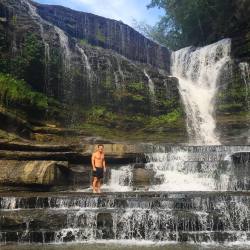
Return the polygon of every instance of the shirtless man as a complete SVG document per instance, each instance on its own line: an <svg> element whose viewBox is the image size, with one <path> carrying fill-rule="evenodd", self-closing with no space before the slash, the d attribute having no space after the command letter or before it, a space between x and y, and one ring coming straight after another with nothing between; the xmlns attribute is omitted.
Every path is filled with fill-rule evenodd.
<svg viewBox="0 0 250 250"><path fill-rule="evenodd" d="M93 193L100 193L101 183L102 178L103 180L103 176L106 171L106 168L104 156L104 147L101 143L100 145L99 143L97 151L92 154L91 163L92 161L93 175L93 184L92 182L93 188Z"/></svg>

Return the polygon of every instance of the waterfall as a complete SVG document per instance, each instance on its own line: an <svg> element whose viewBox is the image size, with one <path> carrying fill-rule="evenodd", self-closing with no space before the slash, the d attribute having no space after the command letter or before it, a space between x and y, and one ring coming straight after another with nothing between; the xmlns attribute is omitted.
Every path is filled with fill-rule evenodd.
<svg viewBox="0 0 250 250"><path fill-rule="evenodd" d="M0 238L0 244L6 244L10 242L27 243L58 243L71 242L108 243L112 240L127 243L131 242L136 243L140 242L144 244L148 242L165 244L182 242L214 244L218 243L249 244L249 207L250 197L244 194L234 193L228 194L208 193L147 193L129 193L123 194L116 194L101 196L82 194L73 195L68 192L67 196L58 193L54 196L38 195L38 197L1 197L0 202L0 219L1 223ZM6 207L10 199L16 201L16 208Z"/></svg>
<svg viewBox="0 0 250 250"><path fill-rule="evenodd" d="M145 68L144 71L143 70L145 76L148 80L148 84L150 95L153 103L154 101L155 103L155 87L154 83L151 78L148 74Z"/></svg>
<svg viewBox="0 0 250 250"><path fill-rule="evenodd" d="M124 73L121 68L120 58L119 60L117 56L116 58L118 69L119 75L121 76L122 80L123 82L125 78Z"/></svg>
<svg viewBox="0 0 250 250"><path fill-rule="evenodd" d="M116 89L119 89L120 88L120 84L117 72L114 72L115 82Z"/></svg>
<svg viewBox="0 0 250 250"><path fill-rule="evenodd" d="M242 78L245 85L246 95L246 100L248 107L249 111L250 109L250 99L249 95L250 89L250 67L248 63L246 62L242 62L238 64L240 65L239 66L241 73Z"/></svg>
<svg viewBox="0 0 250 250"><path fill-rule="evenodd" d="M126 191L130 191L133 189L132 184L133 172L132 174L133 167L130 165L126 165L128 166L123 166L116 169L111 169L110 178L107 183L103 188L109 191L122 192Z"/></svg>
<svg viewBox="0 0 250 250"><path fill-rule="evenodd" d="M63 30L58 27L53 25L42 18L37 12L37 8L34 6L28 1L24 1L22 0L22 3L27 5L29 10L30 14L39 27L40 29L41 34L45 49L45 90L48 94L49 88L50 90L49 82L49 78L50 70L49 66L50 58L50 47L48 42L46 42L45 34L43 25L46 25L53 28L59 37L60 45L63 55L63 61L64 67L67 72L70 70L71 58L71 52L69 46L68 36L65 34ZM65 77L64 78L69 75L68 73L64 72L65 73Z"/></svg>
<svg viewBox="0 0 250 250"><path fill-rule="evenodd" d="M92 101L93 98L93 85L94 71L93 71L89 62L89 61L88 57L83 48L82 48L78 45L76 45L77 50L80 52L82 61L86 69L87 73L88 80L87 83L89 83L90 95Z"/></svg>
<svg viewBox="0 0 250 250"><path fill-rule="evenodd" d="M60 45L63 52L64 60L64 66L66 70L68 70L70 69L71 53L69 46L68 36L67 36L63 30L56 26L54 26L54 28L59 37Z"/></svg>
<svg viewBox="0 0 250 250"><path fill-rule="evenodd" d="M91 74L92 70L91 65L90 65L88 57L85 52L83 48L82 48L78 45L76 45L76 47L82 56L82 60L84 64L86 67L89 79L90 77L91 79Z"/></svg>
<svg viewBox="0 0 250 250"><path fill-rule="evenodd" d="M48 48L49 50L49 45L45 40L45 34L43 24L50 26L54 28L59 37L61 47L63 50L65 57L68 63L69 58L70 60L71 54L69 47L68 38L64 32L64 31L59 28L60 27L55 26L48 22L43 19L37 12L37 11L36 7L32 5L29 1L24 1L22 0L22 2L28 6L30 14L38 25L39 25L41 33L42 38L45 45L45 51L45 56L49 55L49 51L46 51ZM66 65L68 65L67 62Z"/></svg>
<svg viewBox="0 0 250 250"><path fill-rule="evenodd" d="M150 186L148 190L159 191L211 191L248 190L250 182L245 176L248 176L248 164L246 163L240 166L240 171L238 170L239 166L234 166L231 157L238 152L250 152L250 146L172 146L168 148L155 148L152 153L146 153L148 162L146 165L146 169L153 169L156 173L155 177L161 180L159 184Z"/></svg>
<svg viewBox="0 0 250 250"><path fill-rule="evenodd" d="M114 72L115 82L116 89L118 90L122 89L122 83L123 83L125 78L124 73L122 70L121 65L120 59L117 55L117 57L115 57L117 66L117 70Z"/></svg>
<svg viewBox="0 0 250 250"><path fill-rule="evenodd" d="M216 43L200 48L187 47L172 53L171 60L171 74L179 79L179 89L185 108L187 119L187 127L190 139L192 137L192 143L199 144L220 144L219 139L215 132L216 124L214 117L214 110L215 98L217 91L217 87L219 83L220 75L222 68L230 61L231 39L225 39Z"/></svg>
<svg viewBox="0 0 250 250"><path fill-rule="evenodd" d="M145 153L146 161L145 165L137 166L133 164L117 167L109 169L110 172L104 182L103 191L108 192L122 192L140 190L145 190L161 192L178 191L218 191L222 192L229 191L244 191L250 189L250 183L249 176L250 172L248 162L237 164L234 163L233 158L235 154L241 154L245 153L249 154L250 150L250 146L219 146L156 146ZM145 174L151 178L142 184L137 182L144 178ZM139 180L136 173L138 169L143 171L144 175L139 175ZM91 187L85 191L92 191ZM83 189L80 189L76 192L84 191Z"/></svg>
<svg viewBox="0 0 250 250"><path fill-rule="evenodd" d="M49 89L50 85L49 81L50 77L49 78L50 70L50 66L49 68L50 62L50 48L49 44L46 40L45 38L45 34L43 24L49 24L41 18L38 14L35 6L34 6L28 1L22 1L22 3L26 3L29 9L30 14L33 19L34 19L35 23L39 26L42 39L44 45L45 55L45 60L44 62L45 66L45 70L44 75L45 85L44 90L45 88L45 93L49 94Z"/></svg>
<svg viewBox="0 0 250 250"><path fill-rule="evenodd" d="M49 82L50 76L50 49L49 45L46 41L45 44L45 93L50 94L50 80Z"/></svg>

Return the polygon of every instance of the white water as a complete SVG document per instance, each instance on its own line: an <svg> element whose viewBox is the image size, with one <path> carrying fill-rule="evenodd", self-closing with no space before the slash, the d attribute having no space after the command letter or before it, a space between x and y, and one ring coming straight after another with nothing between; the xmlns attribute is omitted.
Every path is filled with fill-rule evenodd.
<svg viewBox="0 0 250 250"><path fill-rule="evenodd" d="M88 57L83 48L82 48L78 45L76 45L76 47L80 53L82 57L82 60L86 68L89 80L90 78L91 80L92 74L92 69L90 64L89 61Z"/></svg>
<svg viewBox="0 0 250 250"><path fill-rule="evenodd" d="M45 63L44 61L45 67L45 91L48 95L49 87L49 78L50 70L49 66L50 60L50 48L49 44L46 40L45 35L43 24L49 24L41 18L37 12L37 11L36 7L31 4L30 3L29 1L25 1L29 9L31 16L35 21L38 26L39 26L41 35L45 50Z"/></svg>
<svg viewBox="0 0 250 250"><path fill-rule="evenodd" d="M250 67L248 63L246 62L241 62L240 64L239 62L239 67L241 71L241 75L245 85L246 96L246 100L248 105L248 109L250 109L250 98L249 94L250 92Z"/></svg>
<svg viewBox="0 0 250 250"><path fill-rule="evenodd" d="M206 174L202 174L195 170L190 167L189 166L189 170L185 164L189 157L188 152L184 151L177 151L179 152L170 153L165 157L169 160L161 160L162 155L158 153L156 157L158 161L152 162L147 165L147 169L153 169L156 173L156 177L161 178L162 180L162 184L158 185L151 186L149 190L174 191L208 191L215 189L214 181L213 177ZM211 169L207 171L211 171L213 169L209 168Z"/></svg>
<svg viewBox="0 0 250 250"><path fill-rule="evenodd" d="M132 181L133 175L132 171L133 167L130 165L126 165L128 166L123 166L117 169L111 169L111 174L110 179L109 179L107 184L103 185L103 190L120 192L131 191L133 187L132 186Z"/></svg>
<svg viewBox="0 0 250 250"><path fill-rule="evenodd" d="M106 173L105 175L108 177L107 180L104 178L104 183L101 188L102 192L123 192L132 191L133 189L133 166L131 165L127 165L117 168L112 168L108 171L110 171L110 176ZM92 186L88 187L90 188L84 189L77 189L76 192L84 192L88 191L92 192Z"/></svg>
<svg viewBox="0 0 250 250"><path fill-rule="evenodd" d="M171 147L168 152L164 152L164 149L157 148L153 153L147 154L148 162L146 166L147 169L153 169L155 173L154 178L158 178L161 179L161 183L157 185L151 185L148 190L157 191L216 191L239 190L245 190L249 179L247 176L237 174L237 170L235 168L231 159L231 155L237 152L250 152L250 146L210 146L206 147ZM242 174L246 171L247 165L246 168L241 170Z"/></svg>
<svg viewBox="0 0 250 250"><path fill-rule="evenodd" d="M120 75L122 79L122 83L123 82L125 78L124 73L122 70L121 65L120 59L117 57L116 57L118 69L119 75Z"/></svg>
<svg viewBox="0 0 250 250"><path fill-rule="evenodd" d="M172 62L171 69L172 75L179 79L179 90L184 104L187 117L187 127L190 138L190 143L197 144L213 145L220 144L219 138L215 131L216 127L216 123L214 117L214 104L221 71L226 64L230 61L230 57L231 43L230 39L225 39L216 43L200 48L195 49L192 47L187 47L172 53Z"/></svg>
<svg viewBox="0 0 250 250"><path fill-rule="evenodd" d="M66 69L69 69L70 67L71 56L71 52L69 46L69 42L68 37L63 30L56 26L54 26L54 28L59 37L60 45L62 49L64 58L64 65Z"/></svg>
<svg viewBox="0 0 250 250"><path fill-rule="evenodd" d="M154 191L212 191L217 189L216 181L214 178L213 174L218 166L218 164L203 163L199 172L196 168L196 164L191 160L191 164L188 165L187 163L190 157L190 153L186 151L176 151L178 152L162 153L156 153L150 157L152 157L151 162L147 164L147 169L153 169L156 173L155 177L161 178L162 183L158 185L152 185L149 190ZM227 186L227 182L223 185Z"/></svg>
<svg viewBox="0 0 250 250"><path fill-rule="evenodd" d="M49 44L46 42L45 37L44 27L43 26L44 24L54 28L59 37L61 49L62 49L64 57L64 62L66 67L68 68L70 65L71 52L69 46L68 36L65 34L63 30L58 27L53 25L42 18L41 17L37 12L37 11L36 7L32 5L29 1L22 1L22 3L27 5L29 9L29 11L31 15L34 19L37 24L39 25L43 42L45 45L45 60L48 61L49 59L48 57L50 54L48 50L49 50Z"/></svg>
<svg viewBox="0 0 250 250"><path fill-rule="evenodd" d="M94 197L89 196L88 198L79 196L73 197L53 197L55 207L48 206L46 200L42 203L38 202L32 210L26 208L22 208L18 211L13 211L12 208L1 210L3 219L6 214L8 219L10 214L18 216L20 223L24 222L23 232L16 232L17 238L22 242L33 240L28 234L33 231L32 226L38 219L38 224L53 217L61 220L57 226L58 221L54 224L46 223L42 230L37 229L39 234L43 234L48 240L48 236L45 235L48 230L56 233L50 238L50 242L57 243L62 243L68 240L74 242L95 242L109 240L118 240L122 241L133 240L137 242L151 241L164 243L177 242L183 234L187 236L187 242L206 242L212 244L218 241L216 233L223 234L225 232L227 235L225 240L234 242L249 243L247 236L249 233L249 197L244 195L234 194L230 196L218 195L187 194L187 196L182 194L171 194L163 196L147 196L141 194L138 196L124 196L126 197L113 196L114 200L110 202L109 197ZM5 242L5 230L0 232L0 242ZM35 214L43 209L43 214L42 218L36 217ZM21 198L17 198L21 204L27 202ZM33 198L26 203L32 206ZM76 207L72 206L76 202L78 202ZM2 199L9 200L10 196ZM219 229L223 224L223 230ZM6 224L4 218L2 222Z"/></svg>
<svg viewBox="0 0 250 250"><path fill-rule="evenodd" d="M145 190L152 191L159 191L161 192L168 191L240 191L249 189L249 179L246 165L242 167L240 173L232 162L231 155L242 152L250 152L250 146L175 146L168 147L160 146L152 149L152 153L146 153L147 162L145 166L145 172L150 174L152 178L146 183L138 189L136 177L136 170L132 165L128 165L117 168L110 169L111 173L104 185L102 187L102 192L121 192ZM92 192L92 187L87 190ZM76 191L87 191L80 189Z"/></svg>
<svg viewBox="0 0 250 250"><path fill-rule="evenodd" d="M119 89L120 88L120 84L117 72L114 72L115 82L116 89Z"/></svg>
<svg viewBox="0 0 250 250"><path fill-rule="evenodd" d="M148 80L148 84L150 95L151 93L152 101L156 100L155 99L155 88L154 83L151 78L148 74L146 70L144 68L144 72L143 70L145 76L146 76Z"/></svg>

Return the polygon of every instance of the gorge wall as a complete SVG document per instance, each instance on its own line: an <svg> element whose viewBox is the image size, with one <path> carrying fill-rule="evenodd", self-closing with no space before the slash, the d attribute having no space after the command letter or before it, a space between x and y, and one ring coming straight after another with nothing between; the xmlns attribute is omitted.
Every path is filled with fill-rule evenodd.
<svg viewBox="0 0 250 250"><path fill-rule="evenodd" d="M25 121L34 122L47 122L84 129L93 134L101 134L109 137L115 134L113 129L117 129L117 134L120 139L124 130L124 137L129 137L127 131L135 131L141 140L153 139L174 142L186 142L187 136L185 114L178 87L178 80L174 77L170 77L170 63L171 52L146 38L133 29L121 22L86 13L75 11L64 7L38 4L27 0L0 0L0 67L1 105L7 111L18 116ZM233 33L232 44L230 51L231 60L220 70L216 84L216 89L214 113L217 132L223 131L227 138L222 141L231 143L233 138L246 144L248 140L249 118L249 81L249 41L247 33L243 31L244 37ZM213 56L216 61L221 55L221 51L216 49ZM10 124L6 123L1 129L12 128ZM16 81L11 78L24 79L24 82ZM18 125L19 132L21 123L19 118ZM4 120L14 120L8 117Z"/></svg>
<svg viewBox="0 0 250 250"><path fill-rule="evenodd" d="M168 49L157 44L148 39L127 25L119 21L109 19L99 16L93 14L76 11L60 6L44 5L36 4L40 16L51 23L59 27L72 37L81 39L86 43L102 47L107 49L111 49L131 60L149 64L162 69L169 71L170 57L170 53Z"/></svg>
<svg viewBox="0 0 250 250"><path fill-rule="evenodd" d="M185 130L184 115L177 87L178 83L175 78L169 77L170 61L170 51L149 40L130 27L120 22L90 14L71 10L60 6L40 5L27 0L10 1L0 0L0 25L1 37L0 42L1 72L11 74L19 79L23 79L36 91L41 92L49 98L53 98L52 105L52 117L64 124L85 124L89 123L101 125L105 123L108 127L128 130L136 128L146 128L147 131L158 132L174 130L177 126L183 137ZM43 113L49 117L51 99L49 99L47 109ZM65 112L60 112L60 104ZM54 102L58 102L55 109Z"/></svg>

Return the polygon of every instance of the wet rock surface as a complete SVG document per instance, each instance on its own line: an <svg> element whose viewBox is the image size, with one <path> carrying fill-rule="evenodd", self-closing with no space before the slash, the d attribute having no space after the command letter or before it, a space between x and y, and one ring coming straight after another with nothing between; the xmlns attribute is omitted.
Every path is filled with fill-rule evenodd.
<svg viewBox="0 0 250 250"><path fill-rule="evenodd" d="M46 20L61 28L71 36L79 39L83 39L93 45L100 46L107 49L111 49L134 61L150 64L159 68L162 68L169 71L170 65L170 53L167 48L160 46L146 38L136 31L127 25L121 22L101 17L93 14L76 11L60 6L46 5L36 4L39 14Z"/></svg>
<svg viewBox="0 0 250 250"><path fill-rule="evenodd" d="M10 61L11 67L4 64L4 68L16 78L23 79L36 91L40 92L53 99L47 111L37 112L28 107L24 110L19 104L14 107L8 107L14 115L14 119L4 114L6 122L1 124L0 128L24 138L44 142L63 141L62 136L79 135L76 131L68 129L51 128L33 125L34 121L43 123L47 120L62 127L76 126L87 132L90 141L92 136L104 136L106 141L111 140L115 137L126 142L127 132L133 131L136 137L130 135L130 139L144 140L148 134L158 134L159 139L163 139L165 135L169 135L169 140L176 141L184 141L186 137L186 131L183 110L179 93L177 79L169 76L170 58L170 51L147 39L131 28L123 23L86 13L82 13L61 7L36 4L29 1L8 1L2 0L0 6L0 16L7 22L0 22L1 37L5 42L0 51L5 61ZM34 60L24 69L12 70L17 68L14 64L15 60L22 61L27 57L23 53L33 44L38 50ZM23 111L25 119L20 123L20 118ZM153 135L149 140L154 140ZM22 76L20 72L26 72Z"/></svg>
<svg viewBox="0 0 250 250"><path fill-rule="evenodd" d="M40 185L49 186L54 185L61 184L65 181L66 177L62 171L60 171L60 168L67 168L67 162L45 161L23 161L5 160L1 160L0 163L1 172L0 173L0 184L29 185Z"/></svg>
<svg viewBox="0 0 250 250"><path fill-rule="evenodd" d="M0 181L0 185L10 185L29 188L31 191L34 185L38 189L57 187L64 186L64 188L68 186L76 186L87 187L90 185L92 173L91 168L91 154L95 149L96 145L71 145L35 144L30 144L26 142L10 142L0 141L0 170L1 168ZM133 163L140 159L145 159L142 149L138 145L120 144L104 144L106 152L106 162L111 168L113 164L126 164Z"/></svg>
<svg viewBox="0 0 250 250"><path fill-rule="evenodd" d="M249 236L249 192L175 192L121 193L117 194L111 193L96 195L85 193L28 193L21 194L19 193L1 194L0 206L1 234L1 242L54 242L83 241L103 239L121 239L125 240L134 239L160 241L164 240L181 242L185 241L192 242L222 242L226 241L233 242L239 239L244 235L246 241ZM48 222L53 218L53 224Z"/></svg>
<svg viewBox="0 0 250 250"><path fill-rule="evenodd" d="M10 189L0 189L0 240L2 245L11 242L51 243L78 242L85 242L103 240L147 240L157 242L163 241L209 243L241 242L245 243L249 242L250 191L249 180L249 146L181 146L159 145L135 145L112 144L104 146L108 155L122 157L125 153L137 152L146 152L145 162L131 163L127 165L109 164L105 184L111 188L104 187L102 194L92 194L89 188L91 182L91 172L88 164L76 164L69 161L59 166L68 174L61 192L52 190L60 190L59 183L47 192L44 185L38 192ZM197 182L198 188L204 174L208 180L212 176L217 182L217 191L159 191L149 191L150 187L160 185L166 181L163 168L156 168L165 165L165 171L173 178L172 172L176 172L176 182L182 185L182 176L177 173L188 174L198 173L195 180L186 180L186 185L193 181ZM94 149L94 145L86 145L80 148L90 156L90 152ZM57 145L52 145L52 149L68 150L70 145L61 148ZM49 145L33 145L37 149L48 149ZM17 147L20 151L20 144L15 143L10 147ZM127 186L131 188L125 192L121 191ZM71 145L76 151L77 145ZM208 184L213 188L211 180ZM7 165L3 159L2 165ZM18 168L22 170L22 164ZM163 179L159 174L163 174Z"/></svg>

